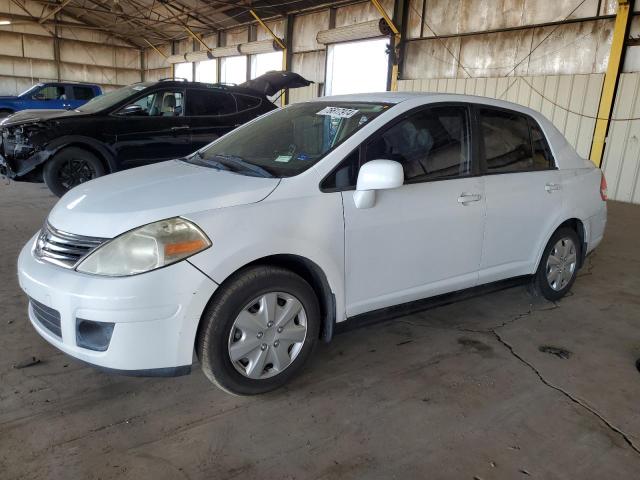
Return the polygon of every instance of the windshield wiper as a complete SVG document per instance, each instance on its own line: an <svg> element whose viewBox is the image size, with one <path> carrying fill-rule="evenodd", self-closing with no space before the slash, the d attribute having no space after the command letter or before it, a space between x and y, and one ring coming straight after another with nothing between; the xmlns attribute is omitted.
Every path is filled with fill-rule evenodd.
<svg viewBox="0 0 640 480"><path fill-rule="evenodd" d="M273 178L274 175L264 168L249 162L238 156L222 154L213 155L212 159L203 159L208 162L214 161L228 168L225 169L235 172L243 172L250 175L267 178ZM202 155L197 152L201 159Z"/></svg>
<svg viewBox="0 0 640 480"><path fill-rule="evenodd" d="M200 151L197 151L187 160L192 161L195 159L197 160L194 163L204 166L209 167L220 170L224 170L226 171L230 170L226 165L221 162L210 159L206 159L201 153Z"/></svg>

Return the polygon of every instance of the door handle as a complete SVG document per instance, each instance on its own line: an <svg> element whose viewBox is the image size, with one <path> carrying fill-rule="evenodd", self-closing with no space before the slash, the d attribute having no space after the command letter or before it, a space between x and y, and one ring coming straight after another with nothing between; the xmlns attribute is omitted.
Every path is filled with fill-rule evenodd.
<svg viewBox="0 0 640 480"><path fill-rule="evenodd" d="M561 185L560 184L552 183L547 183L545 186L545 190L550 193L554 191L557 191L561 189Z"/></svg>
<svg viewBox="0 0 640 480"><path fill-rule="evenodd" d="M185 125L183 126L177 126L171 127L171 131L174 132L189 129L189 126Z"/></svg>
<svg viewBox="0 0 640 480"><path fill-rule="evenodd" d="M469 203L480 201L482 197L480 194L467 194L463 193L457 199L458 203L462 204L463 206L468 204Z"/></svg>

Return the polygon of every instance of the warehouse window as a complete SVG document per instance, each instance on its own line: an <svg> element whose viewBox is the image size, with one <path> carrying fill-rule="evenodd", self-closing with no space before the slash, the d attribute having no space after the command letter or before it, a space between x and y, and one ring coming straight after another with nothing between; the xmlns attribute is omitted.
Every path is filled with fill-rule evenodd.
<svg viewBox="0 0 640 480"><path fill-rule="evenodd" d="M221 82L229 84L239 84L244 83L247 79L247 61L245 56L236 56L232 57L221 58Z"/></svg>
<svg viewBox="0 0 640 480"><path fill-rule="evenodd" d="M196 70L195 74L197 82L212 83L217 83L217 60L213 59L211 60L201 61L196 63Z"/></svg>
<svg viewBox="0 0 640 480"><path fill-rule="evenodd" d="M251 57L251 78L253 79L269 71L278 71L282 70L282 65L283 51L277 51L275 52L265 53L253 55Z"/></svg>
<svg viewBox="0 0 640 480"><path fill-rule="evenodd" d="M386 91L388 68L388 55L386 51L388 43L388 38L342 43L329 45L328 50L326 80L326 95L374 92Z"/></svg>
<svg viewBox="0 0 640 480"><path fill-rule="evenodd" d="M282 66L283 52L279 51L274 52L252 55L251 58L251 78L253 79L270 71L282 71ZM268 99L281 107L281 101L280 94L279 93Z"/></svg>
<svg viewBox="0 0 640 480"><path fill-rule="evenodd" d="M180 78L184 79L188 81L193 81L193 63L179 63L174 65L174 78Z"/></svg>

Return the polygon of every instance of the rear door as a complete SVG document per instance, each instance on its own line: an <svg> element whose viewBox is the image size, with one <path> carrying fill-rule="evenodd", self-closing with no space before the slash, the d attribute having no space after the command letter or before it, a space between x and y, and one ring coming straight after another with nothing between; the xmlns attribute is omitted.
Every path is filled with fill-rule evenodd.
<svg viewBox="0 0 640 480"><path fill-rule="evenodd" d="M476 110L481 163L486 195L487 213L483 251L480 274L480 283L486 283L502 279L531 273L540 247L556 219L557 213L562 208L563 196L560 177L547 142L537 122L529 116L510 110L477 106Z"/></svg>
<svg viewBox="0 0 640 480"><path fill-rule="evenodd" d="M117 158L124 169L169 159L178 158L186 155L192 151L188 120L184 115L184 88L166 88L154 91L136 99L113 114L116 126L116 140L114 146Z"/></svg>
<svg viewBox="0 0 640 480"><path fill-rule="evenodd" d="M195 151L208 144L241 124L238 118L236 102L232 94L222 90L210 88L187 88L186 110L191 134L191 151Z"/></svg>

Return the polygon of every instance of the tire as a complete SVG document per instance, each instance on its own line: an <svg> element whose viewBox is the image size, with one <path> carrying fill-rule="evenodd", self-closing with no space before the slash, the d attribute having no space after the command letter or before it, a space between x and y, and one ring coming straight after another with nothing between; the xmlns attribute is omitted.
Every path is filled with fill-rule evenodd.
<svg viewBox="0 0 640 480"><path fill-rule="evenodd" d="M8 116L13 114L14 112L14 111L6 109L0 109L0 119Z"/></svg>
<svg viewBox="0 0 640 480"><path fill-rule="evenodd" d="M196 352L207 378L226 392L237 395L252 395L264 393L275 389L286 383L299 372L311 355L319 337L320 325L320 312L317 298L311 286L297 274L283 268L272 266L256 266L241 271L235 274L217 291L203 314L196 344ZM273 306L276 298L275 315L265 315L270 301ZM297 312L296 300L301 308L295 316L284 316L285 311ZM268 318L275 319L273 324L267 323ZM303 327L306 331L302 338ZM283 322L278 326L278 319Z"/></svg>
<svg viewBox="0 0 640 480"><path fill-rule="evenodd" d="M552 236L544 250L538 269L534 277L535 290L548 300L555 301L563 297L571 288L576 278L580 263L582 246L579 237L573 229L566 227L561 227Z"/></svg>
<svg viewBox="0 0 640 480"><path fill-rule="evenodd" d="M101 160L94 154L84 149L76 147L67 147L62 150L44 164L43 173L43 177L44 181L53 194L60 197L72 188L80 184L90 180L104 175L106 170Z"/></svg>

